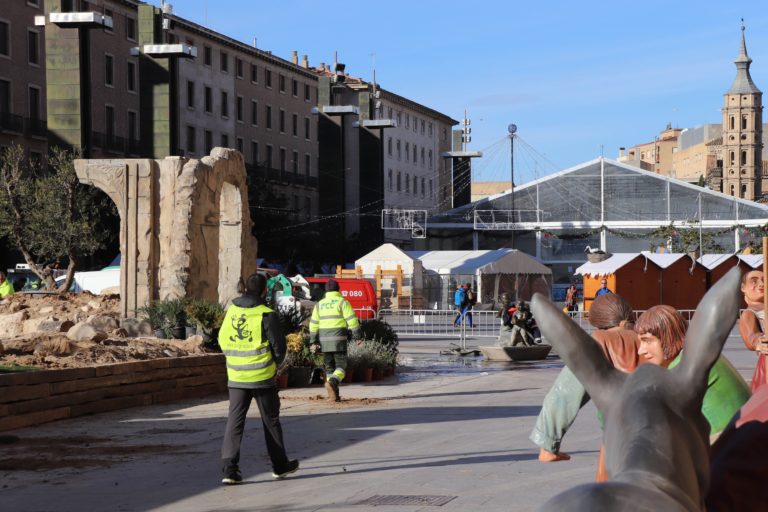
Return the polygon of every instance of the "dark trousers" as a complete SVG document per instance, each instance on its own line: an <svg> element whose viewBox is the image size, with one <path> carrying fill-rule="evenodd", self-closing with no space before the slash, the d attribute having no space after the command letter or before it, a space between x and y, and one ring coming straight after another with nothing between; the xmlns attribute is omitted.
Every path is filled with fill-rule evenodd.
<svg viewBox="0 0 768 512"><path fill-rule="evenodd" d="M284 445L282 429L279 419L280 401L276 387L251 389L229 388L229 414L224 436L222 448L222 462L224 470L238 468L240 456L240 448L243 435L246 416L251 403L251 399L255 399L261 417L267 449L274 469L284 468L288 461Z"/></svg>

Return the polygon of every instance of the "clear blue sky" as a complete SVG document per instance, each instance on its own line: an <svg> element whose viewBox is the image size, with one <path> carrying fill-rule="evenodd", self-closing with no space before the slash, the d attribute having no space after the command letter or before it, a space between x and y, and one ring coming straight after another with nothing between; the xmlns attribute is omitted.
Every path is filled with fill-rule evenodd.
<svg viewBox="0 0 768 512"><path fill-rule="evenodd" d="M516 180L517 184L598 157L603 144L605 156L616 159L618 148L652 140L670 122L679 128L720 122L722 97L734 78L740 39L739 18L744 17L753 79L759 88L768 94L768 12L763 1L652 1L636 2L557 1L519 2L513 1L395 0L368 2L341 0L331 1L176 0L174 13L250 44L255 36L260 47L288 60L292 50L309 55L310 64L333 61L334 50L351 74L370 80L373 54L379 83L386 88L460 120L466 107L473 124L471 149L486 150L486 158L475 161L475 180L503 180L509 177L508 142L503 141L509 122L515 122L522 141L516 148ZM534 157L525 142L542 155Z"/></svg>

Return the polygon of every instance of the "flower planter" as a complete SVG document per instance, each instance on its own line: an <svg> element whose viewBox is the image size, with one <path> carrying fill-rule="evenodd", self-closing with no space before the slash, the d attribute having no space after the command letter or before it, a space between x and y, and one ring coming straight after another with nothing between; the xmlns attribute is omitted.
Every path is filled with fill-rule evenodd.
<svg viewBox="0 0 768 512"><path fill-rule="evenodd" d="M384 370L384 376L385 378L394 375L395 370L394 367L389 367Z"/></svg>
<svg viewBox="0 0 768 512"><path fill-rule="evenodd" d="M373 368L365 368L362 370L363 376L362 381L365 382L371 382L373 379Z"/></svg>
<svg viewBox="0 0 768 512"><path fill-rule="evenodd" d="M288 383L289 377L288 373L283 373L276 376L276 383L278 388L280 389L284 389L288 387Z"/></svg>
<svg viewBox="0 0 768 512"><path fill-rule="evenodd" d="M292 367L288 369L288 387L305 387L309 385L312 372L312 367Z"/></svg>
<svg viewBox="0 0 768 512"><path fill-rule="evenodd" d="M347 368L346 371L345 376L342 382L345 383L349 383L353 382L353 380L355 373L355 369L353 368Z"/></svg>
<svg viewBox="0 0 768 512"><path fill-rule="evenodd" d="M372 377L374 381L377 380L381 380L384 376L384 370L382 369L374 369L373 371L373 375Z"/></svg>

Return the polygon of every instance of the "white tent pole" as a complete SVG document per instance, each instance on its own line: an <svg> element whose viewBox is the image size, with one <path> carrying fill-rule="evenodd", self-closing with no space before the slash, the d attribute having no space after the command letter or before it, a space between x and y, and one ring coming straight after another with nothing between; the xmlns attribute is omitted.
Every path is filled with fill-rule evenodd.
<svg viewBox="0 0 768 512"><path fill-rule="evenodd" d="M499 294L500 280L500 274L496 272L495 276L494 293L494 298L493 296L494 301L498 298Z"/></svg>

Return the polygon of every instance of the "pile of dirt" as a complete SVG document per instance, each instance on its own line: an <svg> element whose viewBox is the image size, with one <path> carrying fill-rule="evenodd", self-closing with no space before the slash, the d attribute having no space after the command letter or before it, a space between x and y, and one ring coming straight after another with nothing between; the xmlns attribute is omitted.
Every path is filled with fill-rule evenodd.
<svg viewBox="0 0 768 512"><path fill-rule="evenodd" d="M118 295L93 295L87 292L48 295L14 294L6 304L0 305L0 366L22 365L48 369L85 367L105 364L201 354L205 352L201 338L195 335L188 340L164 340L146 336L138 336L140 330L146 333L152 330L136 322L131 326L121 322L118 313L120 300Z"/></svg>

